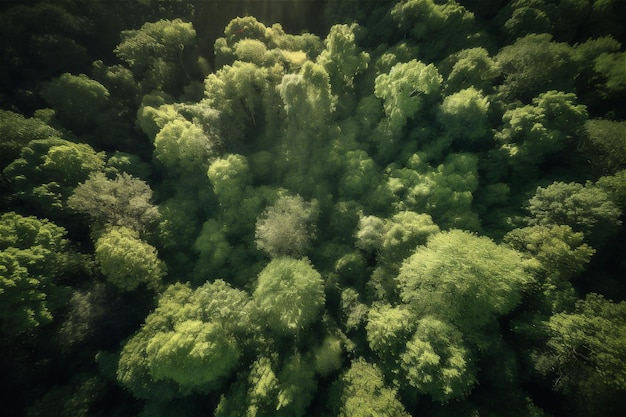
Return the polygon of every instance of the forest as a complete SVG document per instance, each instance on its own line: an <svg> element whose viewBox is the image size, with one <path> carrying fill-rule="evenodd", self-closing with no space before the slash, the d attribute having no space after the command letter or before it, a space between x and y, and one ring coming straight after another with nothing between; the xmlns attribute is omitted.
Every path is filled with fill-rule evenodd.
<svg viewBox="0 0 626 417"><path fill-rule="evenodd" d="M626 411L626 182L626 2L622 0L4 0L0 5L0 272L0 415L11 417L459 417L622 417Z"/></svg>

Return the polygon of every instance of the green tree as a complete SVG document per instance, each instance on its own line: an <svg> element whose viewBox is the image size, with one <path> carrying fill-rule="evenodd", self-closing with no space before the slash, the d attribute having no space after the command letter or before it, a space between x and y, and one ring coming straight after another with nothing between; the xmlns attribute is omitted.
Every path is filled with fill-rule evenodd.
<svg viewBox="0 0 626 417"><path fill-rule="evenodd" d="M406 124L408 120L415 117L420 111L438 98L442 82L442 78L433 64L426 65L420 61L414 60L406 63L399 63L392 67L388 74L381 74L376 78L374 94L383 101L384 110L389 122L389 126L393 132L399 132Z"/></svg>
<svg viewBox="0 0 626 417"><path fill-rule="evenodd" d="M621 212L606 192L590 183L585 185L574 183L555 182L546 187L537 187L535 194L528 202L528 210L530 215L527 219L530 225L568 225L575 231L583 233L587 241L594 247L601 246L605 239L618 231L621 224L620 218Z"/></svg>
<svg viewBox="0 0 626 417"><path fill-rule="evenodd" d="M110 104L110 93L103 85L83 74L75 75L65 73L44 86L40 94L55 110L62 125L76 131L78 133L83 133L104 122L103 116Z"/></svg>
<svg viewBox="0 0 626 417"><path fill-rule="evenodd" d="M439 58L448 51L457 51L472 46L478 36L474 21L474 15L455 1L437 2L433 0L404 0L396 3L390 10L391 16L403 33L410 36L419 42L421 55L433 60ZM455 30L447 30L453 26Z"/></svg>
<svg viewBox="0 0 626 417"><path fill-rule="evenodd" d="M535 350L534 363L536 370L554 381L554 389L566 393L573 403L570 407L583 415L603 415L618 416L623 409L626 386L626 343L624 336L626 329L626 302L614 303L599 295L591 293L583 300L579 300L574 311L555 314L545 324L545 330L548 340L544 347Z"/></svg>
<svg viewBox="0 0 626 417"><path fill-rule="evenodd" d="M450 142L454 142L464 148L468 148L472 149L472 145L478 145L479 148L490 147L492 141L486 141L489 139L490 129L488 118L489 114L489 100L483 96L481 92L471 87L445 97L437 116L437 120L444 129L444 133L446 137Z"/></svg>
<svg viewBox="0 0 626 417"><path fill-rule="evenodd" d="M503 47L495 57L497 63L506 78L499 91L509 99L519 99L523 102L528 103L541 93L550 90L556 90L566 92L571 92L575 89L573 83L578 69L574 57L574 50L568 44L553 42L550 34L530 34L517 40L514 44Z"/></svg>
<svg viewBox="0 0 626 417"><path fill-rule="evenodd" d="M324 42L325 48L317 58L317 62L323 66L329 74L332 91L336 94L347 92L352 90L355 77L361 73L367 68L369 61L369 54L357 47L355 41L357 32L359 28L358 24L347 25L335 25L331 27L328 35Z"/></svg>
<svg viewBox="0 0 626 417"><path fill-rule="evenodd" d="M414 388L420 393L429 395L434 401L445 402L451 399L463 397L469 393L476 382L476 371L472 362L470 350L464 344L462 333L452 326L431 316L427 316L419 320L414 336L406 344L406 351L402 354L400 365L408 385Z"/></svg>
<svg viewBox="0 0 626 417"><path fill-rule="evenodd" d="M316 223L319 209L316 201L308 203L298 196L281 195L276 202L265 210L257 220L255 235L256 246L265 252L273 258L283 256L287 256L296 258L302 256L310 248L311 240L315 237Z"/></svg>
<svg viewBox="0 0 626 417"><path fill-rule="evenodd" d="M21 156L8 166L4 172L19 197L29 204L40 209L44 213L51 215L59 215L72 191L80 182L86 180L91 173L99 171L104 167L104 152L97 153L91 146L81 143L76 143L57 138L49 138L32 141L22 149Z"/></svg>
<svg viewBox="0 0 626 417"><path fill-rule="evenodd" d="M196 33L191 23L184 22L180 19L168 20L163 19L153 23L145 23L140 29L121 31L121 43L114 50L115 54L128 65L145 93L156 89L175 92L181 89L181 80L191 81L190 74L193 69L186 60L185 52L195 43Z"/></svg>
<svg viewBox="0 0 626 417"><path fill-rule="evenodd" d="M324 305L325 297L322 277L306 259L297 260L289 258L275 258L261 272L258 277L258 282L253 294L254 299L259 312L259 317L265 325L279 335L294 336L303 334L319 317Z"/></svg>
<svg viewBox="0 0 626 417"><path fill-rule="evenodd" d="M159 287L166 268L164 263L158 259L156 248L138 238L136 233L124 227L115 227L104 232L95 242L95 258L102 272L108 281L121 289L129 291L135 289L141 284L146 283L148 288L155 289Z"/></svg>
<svg viewBox="0 0 626 417"><path fill-rule="evenodd" d="M443 71L445 82L445 91L449 93L460 91L469 88L473 88L484 93L489 93L493 91L497 80L500 75L500 69L496 62L485 48L470 48L457 52L446 59L439 67L443 69L450 67L450 71Z"/></svg>
<svg viewBox="0 0 626 417"><path fill-rule="evenodd" d="M165 171L171 176L179 175L184 177L195 176L203 176L207 170L211 159L215 156L219 138L212 138L207 136L202 128L196 124L180 118L178 118L165 124L155 137L154 142L154 158L165 167Z"/></svg>
<svg viewBox="0 0 626 417"><path fill-rule="evenodd" d="M21 149L31 141L45 139L52 137L57 137L61 134L56 130L37 118L26 118L20 114L5 110L0 110L0 138L3 138L0 142L0 170L4 170L5 167L20 156Z"/></svg>
<svg viewBox="0 0 626 417"><path fill-rule="evenodd" d="M120 384L130 390L134 397L165 400L172 397L198 392L204 393L217 389L236 367L241 356L241 344L239 337L250 331L247 306L249 298L247 294L230 286L223 281L219 280L213 282L207 282L193 291L187 284L172 284L160 296L157 308L146 318L145 323L123 346L117 368L117 378Z"/></svg>
<svg viewBox="0 0 626 417"><path fill-rule="evenodd" d="M58 307L63 295L59 282L64 275L69 275L80 270L80 257L71 250L70 243L65 237L66 233L65 229L45 219L41 220L32 216L22 216L13 212L6 212L0 218L0 331L4 334L12 336L48 323L53 319L52 312Z"/></svg>
<svg viewBox="0 0 626 417"><path fill-rule="evenodd" d="M488 326L494 324L498 317L510 312L520 302L523 290L532 280L521 254L505 246L498 245L486 237L480 237L464 231L452 230L434 235L429 240L427 245L418 247L412 255L403 262L397 280L402 301L408 304L419 316L431 315L462 330L465 337L475 343L481 343L481 332Z"/></svg>
<svg viewBox="0 0 626 417"><path fill-rule="evenodd" d="M152 226L158 222L159 216L158 208L151 203L152 191L147 183L126 173L116 175L115 179L108 179L104 173L96 172L85 181L77 186L68 200L68 207L77 212L88 216L95 231L99 230L107 226L118 226L130 229L141 234L148 232Z"/></svg>
<svg viewBox="0 0 626 417"><path fill-rule="evenodd" d="M400 401L396 389L386 386L382 372L375 364L371 364L362 359L355 359L349 369L345 371L334 387L336 396L332 404L334 408L333 412L340 417L372 417L384 415L391 415L399 417L410 417Z"/></svg>
<svg viewBox="0 0 626 417"><path fill-rule="evenodd" d="M478 186L478 160L475 154L463 153L456 154L450 153L443 162L434 169L426 162L421 154L414 154L409 160L404 168L393 170L388 181L391 189L398 201L397 210L407 210L427 213L432 216L435 223L443 228L461 228L469 230L480 230L480 223L477 215L472 209L473 194Z"/></svg>

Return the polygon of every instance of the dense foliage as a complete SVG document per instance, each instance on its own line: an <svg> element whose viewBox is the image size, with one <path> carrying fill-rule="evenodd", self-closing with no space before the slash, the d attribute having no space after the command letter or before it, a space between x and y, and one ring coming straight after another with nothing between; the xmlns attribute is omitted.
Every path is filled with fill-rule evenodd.
<svg viewBox="0 0 626 417"><path fill-rule="evenodd" d="M321 1L33 0L0 4L0 287L0 370L3 399L0 414L10 416L258 416L555 416L622 416L626 410L626 143L625 2L618 0L433 0Z"/></svg>

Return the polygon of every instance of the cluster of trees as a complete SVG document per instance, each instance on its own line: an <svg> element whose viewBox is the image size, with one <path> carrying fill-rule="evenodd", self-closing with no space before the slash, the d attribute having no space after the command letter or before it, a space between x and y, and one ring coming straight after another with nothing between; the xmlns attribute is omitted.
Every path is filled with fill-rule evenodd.
<svg viewBox="0 0 626 417"><path fill-rule="evenodd" d="M323 11L308 23L315 33L285 29L305 23L262 21L249 14L255 2L243 2L215 40L207 26L215 2L146 1L110 2L34 0L0 7L3 62L0 121L0 367L6 398L1 414L33 417L57 414L79 416L418 416L621 416L626 407L626 230L626 124L623 103L626 98L624 4L618 0L453 1L417 0L279 2L261 16L283 16L289 7Z"/></svg>

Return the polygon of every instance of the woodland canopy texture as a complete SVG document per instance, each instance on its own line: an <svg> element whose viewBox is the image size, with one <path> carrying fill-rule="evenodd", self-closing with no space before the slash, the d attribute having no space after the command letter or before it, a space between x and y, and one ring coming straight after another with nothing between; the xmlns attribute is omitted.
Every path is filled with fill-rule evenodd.
<svg viewBox="0 0 626 417"><path fill-rule="evenodd" d="M3 391L0 415L20 417L620 417L626 414L626 59L626 2L619 0L125 0L32 0L0 2L0 385Z"/></svg>

